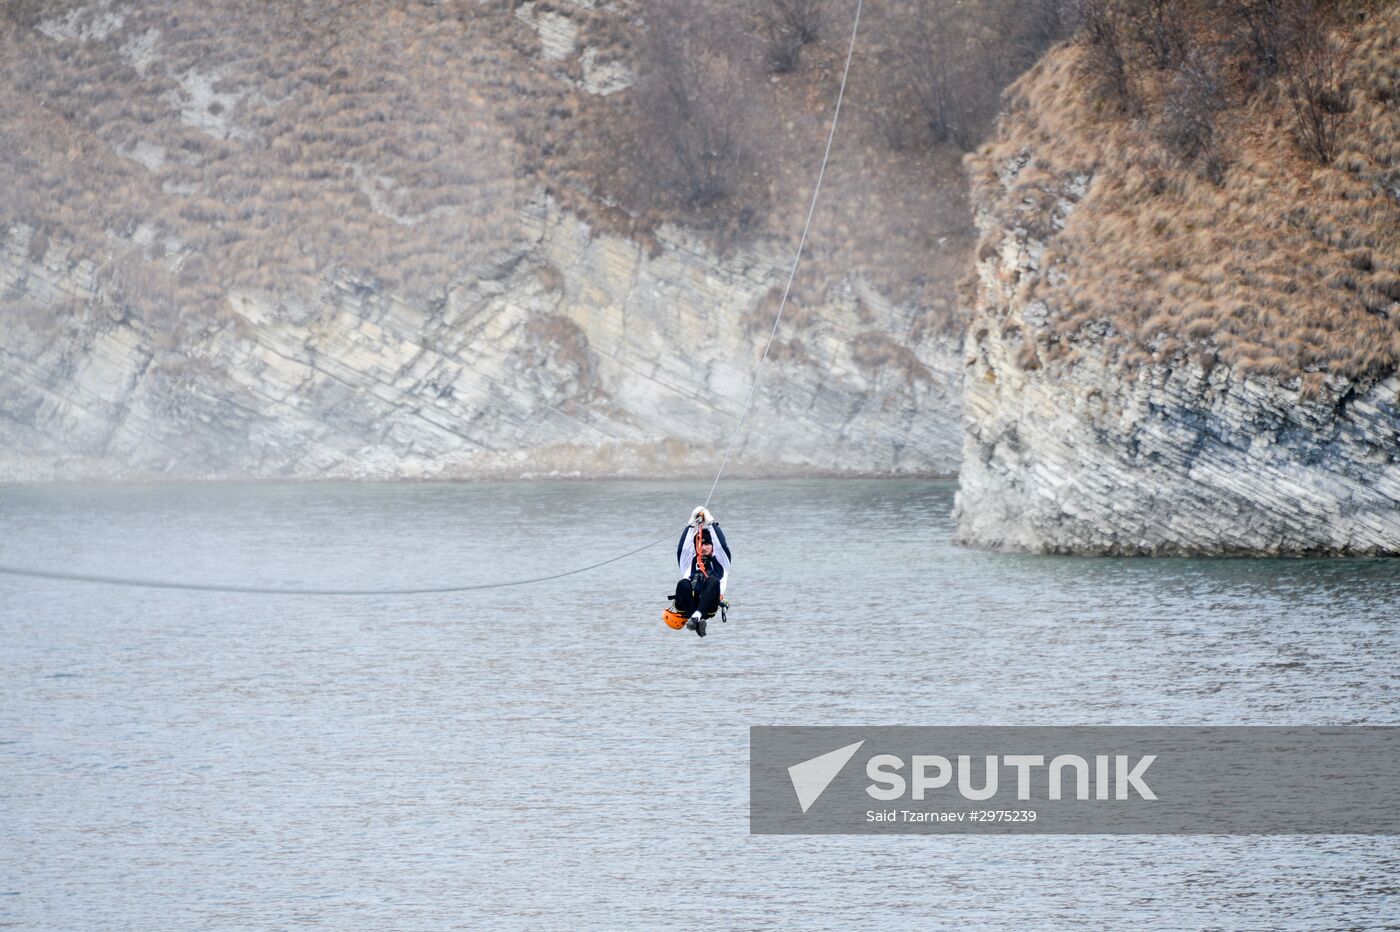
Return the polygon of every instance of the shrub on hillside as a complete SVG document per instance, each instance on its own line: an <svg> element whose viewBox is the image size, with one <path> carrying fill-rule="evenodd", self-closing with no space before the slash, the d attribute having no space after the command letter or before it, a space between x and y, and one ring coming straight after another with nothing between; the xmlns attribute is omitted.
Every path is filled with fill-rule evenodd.
<svg viewBox="0 0 1400 932"><path fill-rule="evenodd" d="M1140 106L1127 70L1126 41L1119 10L1112 0L1079 0L1078 10L1085 50L1080 60L1082 72L1091 83L1097 93L1131 113Z"/></svg>
<svg viewBox="0 0 1400 932"><path fill-rule="evenodd" d="M925 135L935 144L951 144L966 153L974 149L989 130L998 108L1000 92L1019 72L1008 49L977 32L977 21L953 4L937 4L916 16L905 19L893 36L894 52L911 106Z"/></svg>
<svg viewBox="0 0 1400 932"><path fill-rule="evenodd" d="M1336 157L1340 124L1347 110L1346 94L1341 86L1344 57L1341 46L1332 36L1321 18L1315 0L1291 0L1280 67L1286 94L1294 114L1300 145L1310 157L1322 164L1328 164Z"/></svg>
<svg viewBox="0 0 1400 932"><path fill-rule="evenodd" d="M647 32L638 45L639 75L633 98L638 126L637 144L642 152L632 154L652 169L636 177L643 203L703 211L729 199L734 192L743 160L742 96L739 92L740 65L722 51L733 44L721 40L722 25L706 17L685 0L661 0L651 9Z"/></svg>
<svg viewBox="0 0 1400 932"><path fill-rule="evenodd" d="M1336 157L1338 129L1347 107L1341 78L1344 62L1341 45L1329 34L1336 3L1325 0L1229 0L1224 9L1237 47L1243 51L1258 83L1279 78L1295 119L1300 145L1309 157L1325 165Z"/></svg>
<svg viewBox="0 0 1400 932"><path fill-rule="evenodd" d="M1074 33L1079 21L1078 0L980 0L974 3L957 0L939 0L935 2L894 4L883 10L881 24L900 74L886 91L886 134L897 149L912 143L954 146L963 152L971 151L987 137L999 109L1002 91L1056 43Z"/></svg>
<svg viewBox="0 0 1400 932"><path fill-rule="evenodd" d="M1223 180L1225 163L1216 128L1216 116L1225 106L1225 91L1220 77L1218 61L1207 52L1198 49L1190 55L1173 77L1162 105L1162 114L1157 128L1158 136L1167 148L1186 163L1197 167L1202 174L1217 185Z"/></svg>
<svg viewBox="0 0 1400 932"><path fill-rule="evenodd" d="M1079 0L1021 0L1003 15L1003 20L1013 17L1021 23L1020 40L1026 54L1033 60L1037 59L1054 45L1073 34L1080 26Z"/></svg>
<svg viewBox="0 0 1400 932"><path fill-rule="evenodd" d="M1120 6L1124 26L1133 39L1149 52L1153 64L1159 70L1174 68L1185 60L1189 40L1187 28L1188 7L1179 0L1133 0Z"/></svg>
<svg viewBox="0 0 1400 932"><path fill-rule="evenodd" d="M1224 8L1234 42L1243 53L1252 70L1259 79L1273 78L1280 69L1286 43L1283 10L1285 0L1227 0Z"/></svg>
<svg viewBox="0 0 1400 932"><path fill-rule="evenodd" d="M818 40L824 21L824 0L755 0L755 13L765 42L768 68L774 73L786 73L795 70L799 63L802 48Z"/></svg>

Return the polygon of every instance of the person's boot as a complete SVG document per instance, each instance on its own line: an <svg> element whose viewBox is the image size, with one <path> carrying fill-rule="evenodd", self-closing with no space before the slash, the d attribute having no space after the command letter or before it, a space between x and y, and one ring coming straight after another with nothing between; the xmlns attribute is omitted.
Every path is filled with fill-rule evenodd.
<svg viewBox="0 0 1400 932"><path fill-rule="evenodd" d="M693 620L692 623L698 636L702 638L706 636L707 630L707 620L703 615L701 617Z"/></svg>

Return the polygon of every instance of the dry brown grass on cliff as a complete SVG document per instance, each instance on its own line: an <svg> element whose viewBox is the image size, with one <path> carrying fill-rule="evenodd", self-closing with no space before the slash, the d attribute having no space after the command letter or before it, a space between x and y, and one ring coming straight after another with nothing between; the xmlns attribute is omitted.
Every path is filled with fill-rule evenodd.
<svg viewBox="0 0 1400 932"><path fill-rule="evenodd" d="M127 289L131 301L148 316L217 319L231 287L309 296L327 274L339 271L412 300L431 301L468 268L512 240L518 218L517 132L561 94L538 88L507 64L514 53L452 5L365 8L288 0L258 5L181 1L167 4L127 4L120 27L105 35L58 39L43 33L73 10L82 29L93 15L80 4L49 3L7 8L0 43L0 225L25 224L73 245L73 256L97 260L103 281L145 279L145 286ZM147 245L132 240L140 229Z"/></svg>
<svg viewBox="0 0 1400 932"><path fill-rule="evenodd" d="M1219 116L1220 147L1229 159L1218 184L1181 164L1152 131L1151 116L1163 90L1148 73L1137 76L1146 102L1140 119L1122 118L1085 90L1081 48L1070 48L1045 60L1016 87L1001 136L969 161L974 187L1002 224L1021 225L1049 241L1040 275L1021 284L1023 300L1043 300L1050 309L1048 338L1039 349L1049 359L1071 356L1078 340L1105 338L1129 366L1188 358L1209 366L1218 359L1245 372L1300 379L1314 387L1324 372L1353 377L1392 371L1400 360L1400 118L1393 104L1400 69L1400 9L1382 10L1337 37L1351 46L1344 82L1348 111L1339 128L1337 158L1327 167L1309 157L1295 139L1296 122L1280 89L1271 87ZM1053 210L1073 174L1092 179L1083 198L1057 233ZM997 175L1025 153L1031 159L1004 192Z"/></svg>

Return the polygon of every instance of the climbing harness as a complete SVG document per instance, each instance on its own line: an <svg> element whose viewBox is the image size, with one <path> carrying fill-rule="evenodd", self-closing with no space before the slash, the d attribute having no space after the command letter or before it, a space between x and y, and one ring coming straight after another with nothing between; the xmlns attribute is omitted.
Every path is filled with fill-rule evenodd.
<svg viewBox="0 0 1400 932"><path fill-rule="evenodd" d="M155 589L269 595L318 596L399 596L458 593L530 585L574 576L617 562L655 547L670 537L670 533L620 555L569 571L529 578L489 583L432 587L364 589L329 589L225 585L54 571L0 564L0 575ZM863 0L857 0L851 36L828 138L796 253L771 330L758 364L743 409L732 433L704 505L708 507L726 467L753 403L762 372L771 351L806 245L832 149L849 76L863 8ZM697 555L704 567L697 530Z"/></svg>
<svg viewBox="0 0 1400 932"><path fill-rule="evenodd" d="M707 579L709 576L702 548L703 544L705 528L703 518L697 526L694 543L696 558L696 565L701 575Z"/></svg>

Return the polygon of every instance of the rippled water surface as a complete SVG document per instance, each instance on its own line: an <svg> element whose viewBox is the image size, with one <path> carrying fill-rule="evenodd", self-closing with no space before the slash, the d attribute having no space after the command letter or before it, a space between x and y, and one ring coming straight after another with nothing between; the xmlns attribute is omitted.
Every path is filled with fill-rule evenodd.
<svg viewBox="0 0 1400 932"><path fill-rule="evenodd" d="M719 926L1220 928L1369 927L1400 923L1400 840L1390 838L752 837L747 834L747 737L750 724L1390 724L1400 719L1400 564L1385 561L1091 560L993 555L950 546L951 483L877 482L729 483L713 505L735 549L732 620L704 640L663 628L658 616L674 577L673 544L552 584L438 597L276 597L133 589L0 577L0 923L25 928L336 928ZM558 572L631 549L680 526L704 489L682 484L188 486L0 489L0 562L103 573L325 588L491 581Z"/></svg>

